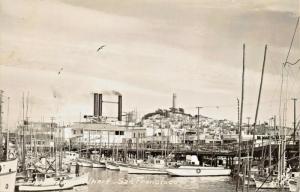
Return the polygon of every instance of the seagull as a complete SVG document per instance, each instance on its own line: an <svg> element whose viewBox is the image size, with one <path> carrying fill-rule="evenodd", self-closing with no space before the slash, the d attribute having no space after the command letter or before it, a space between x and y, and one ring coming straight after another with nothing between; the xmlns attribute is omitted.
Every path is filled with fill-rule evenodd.
<svg viewBox="0 0 300 192"><path fill-rule="evenodd" d="M63 68L60 68L59 72L58 73L59 76L63 70Z"/></svg>
<svg viewBox="0 0 300 192"><path fill-rule="evenodd" d="M97 52L98 52L106 46L104 45L100 46L97 50Z"/></svg>

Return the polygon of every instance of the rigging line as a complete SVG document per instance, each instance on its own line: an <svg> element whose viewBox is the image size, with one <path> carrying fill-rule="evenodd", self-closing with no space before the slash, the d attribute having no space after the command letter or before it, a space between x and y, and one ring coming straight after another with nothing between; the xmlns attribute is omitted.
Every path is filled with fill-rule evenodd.
<svg viewBox="0 0 300 192"><path fill-rule="evenodd" d="M299 58L297 61L293 63L286 61L285 64L294 65L296 65L300 60Z"/></svg>
<svg viewBox="0 0 300 192"><path fill-rule="evenodd" d="M283 68L285 68L286 64L284 64L288 61L289 56L293 43L295 35L298 25L299 21L299 17L298 17L295 29L293 35L289 48L285 62L285 63L283 63L282 67L281 76L281 80L280 95L279 111L279 126L283 125L282 124L281 115L282 97L283 85L284 81L284 77Z"/></svg>
<svg viewBox="0 0 300 192"><path fill-rule="evenodd" d="M296 25L294 31L293 35L289 48L287 56L285 61L284 66L285 68L287 61L288 63L288 60L290 53L294 40L297 29L299 22L299 17L298 17Z"/></svg>

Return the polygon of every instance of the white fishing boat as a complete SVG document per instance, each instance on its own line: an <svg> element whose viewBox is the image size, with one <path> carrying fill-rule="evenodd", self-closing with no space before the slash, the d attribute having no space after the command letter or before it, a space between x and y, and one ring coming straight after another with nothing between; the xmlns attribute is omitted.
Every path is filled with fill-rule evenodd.
<svg viewBox="0 0 300 192"><path fill-rule="evenodd" d="M87 185L89 176L88 173L86 173L80 176L77 176L74 174L56 176L47 178L46 176L43 180L39 179L36 181L23 183L19 185L19 191L51 191L71 189L76 186Z"/></svg>
<svg viewBox="0 0 300 192"><path fill-rule="evenodd" d="M76 186L86 185L88 184L89 174L87 173L84 174L79 176L77 176L74 174L72 174L64 176L64 178L66 181L67 182L75 187Z"/></svg>
<svg viewBox="0 0 300 192"><path fill-rule="evenodd" d="M84 159L79 159L78 162L79 166L86 167L92 167L92 162L88 160Z"/></svg>
<svg viewBox="0 0 300 192"><path fill-rule="evenodd" d="M158 175L167 175L168 173L163 169L156 168L140 167L128 167L126 168L129 175L130 174L150 174L155 175L153 174Z"/></svg>
<svg viewBox="0 0 300 192"><path fill-rule="evenodd" d="M276 179L278 178L272 178L268 180L265 180L264 178L262 179L257 179L255 180L256 188L265 189L288 189L289 187L288 183L284 181L282 182L280 182Z"/></svg>
<svg viewBox="0 0 300 192"><path fill-rule="evenodd" d="M102 163L97 163L93 162L92 165L93 168L106 168L106 165Z"/></svg>
<svg viewBox="0 0 300 192"><path fill-rule="evenodd" d="M184 166L182 167L176 168L166 169L167 173L171 176L191 177L212 176L229 176L231 172L231 170L220 167L209 167L191 166Z"/></svg>
<svg viewBox="0 0 300 192"><path fill-rule="evenodd" d="M3 192L14 192L15 190L16 171L14 171L12 172L0 173L0 191Z"/></svg>
<svg viewBox="0 0 300 192"><path fill-rule="evenodd" d="M16 172L17 170L17 159L12 159L14 160L9 160L0 162L0 175L1 173Z"/></svg>
<svg viewBox="0 0 300 192"><path fill-rule="evenodd" d="M19 186L19 191L27 191L31 192L40 191L55 191L71 189L73 188L73 185L69 183L65 182L64 183L52 185L32 185L28 186L30 185Z"/></svg>
<svg viewBox="0 0 300 192"><path fill-rule="evenodd" d="M106 164L105 164L107 169L112 170L114 170L119 171L120 169L118 165L112 162L106 162Z"/></svg>
<svg viewBox="0 0 300 192"><path fill-rule="evenodd" d="M88 162L79 162L79 165L83 167L93 167L92 163Z"/></svg>

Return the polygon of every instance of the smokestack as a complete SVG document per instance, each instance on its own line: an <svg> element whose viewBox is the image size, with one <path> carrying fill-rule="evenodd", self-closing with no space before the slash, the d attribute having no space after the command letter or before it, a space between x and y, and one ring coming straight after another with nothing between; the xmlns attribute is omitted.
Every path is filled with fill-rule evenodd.
<svg viewBox="0 0 300 192"><path fill-rule="evenodd" d="M118 97L118 121L122 121L122 97L120 94Z"/></svg>
<svg viewBox="0 0 300 192"><path fill-rule="evenodd" d="M98 111L99 109L99 116L102 116L102 102L103 102L102 98L102 94L99 94L98 98L99 97Z"/></svg>
<svg viewBox="0 0 300 192"><path fill-rule="evenodd" d="M99 97L98 93L94 93L94 116L97 117L99 116Z"/></svg>
<svg viewBox="0 0 300 192"><path fill-rule="evenodd" d="M173 93L173 98L172 102L173 100L172 108L175 109L176 107L176 95L177 94Z"/></svg>

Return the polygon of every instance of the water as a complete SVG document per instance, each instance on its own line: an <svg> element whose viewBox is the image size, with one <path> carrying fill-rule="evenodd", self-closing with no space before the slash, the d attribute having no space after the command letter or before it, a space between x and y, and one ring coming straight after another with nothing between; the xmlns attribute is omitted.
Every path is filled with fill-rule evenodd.
<svg viewBox="0 0 300 192"><path fill-rule="evenodd" d="M107 170L105 169L81 168L80 172L82 173L89 172L90 183L86 186L80 186L68 191L79 192L87 191L90 192L145 192L213 192L230 192L235 191L235 186L231 178L232 177L172 177L165 175L138 175L128 174L125 172ZM273 190L259 190L263 192L268 192ZM256 190L252 187L249 191L253 192Z"/></svg>

